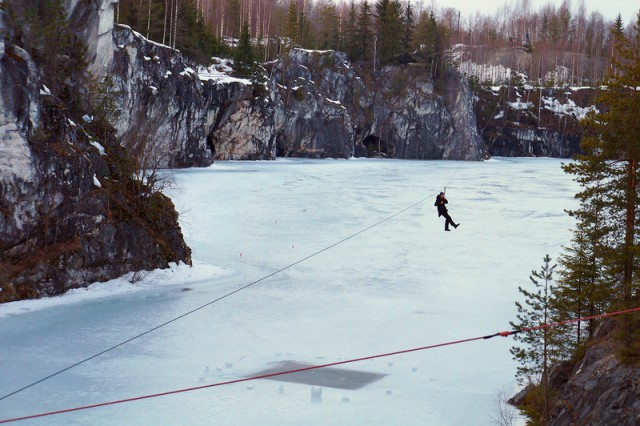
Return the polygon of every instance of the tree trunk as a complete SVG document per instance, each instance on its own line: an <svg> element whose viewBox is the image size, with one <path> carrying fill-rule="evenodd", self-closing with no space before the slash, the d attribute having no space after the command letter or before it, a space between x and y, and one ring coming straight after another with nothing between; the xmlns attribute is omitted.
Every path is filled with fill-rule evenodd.
<svg viewBox="0 0 640 426"><path fill-rule="evenodd" d="M633 263L634 265L634 248L635 220L637 200L636 187L636 181L637 159L631 158L628 162L627 201L626 205L625 230L625 253L624 264L623 291L624 309L632 308ZM630 318L626 314L623 320L624 332L623 340L629 345L631 344L631 338L632 334Z"/></svg>

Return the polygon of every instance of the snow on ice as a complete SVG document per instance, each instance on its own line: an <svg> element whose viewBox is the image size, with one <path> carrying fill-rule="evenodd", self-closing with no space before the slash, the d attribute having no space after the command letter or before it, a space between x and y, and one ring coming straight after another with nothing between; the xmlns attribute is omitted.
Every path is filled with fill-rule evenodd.
<svg viewBox="0 0 640 426"><path fill-rule="evenodd" d="M562 160L541 158L498 158L483 162L415 161L372 159L328 160L287 159L253 162L216 162L212 167L173 171L176 187L169 193L181 214L181 227L193 252L194 266L176 265L167 270L133 274L56 297L0 305L0 397L86 359L83 363L0 401L0 420L9 418L236 380L285 365L320 365L488 335L507 329L515 316L519 285L528 286L530 271L539 268L546 253L555 258L570 240L573 221L563 210L573 208L578 187L560 168ZM490 425L495 417L500 394L510 396L517 390L510 338L499 337L343 364L339 368L351 372L373 374L376 379L356 389L340 388L331 383L255 380L29 420L28 425L183 425L354 425L367 424ZM446 184L451 216L461 226L448 233L432 202ZM87 358L113 347L99 357Z"/></svg>

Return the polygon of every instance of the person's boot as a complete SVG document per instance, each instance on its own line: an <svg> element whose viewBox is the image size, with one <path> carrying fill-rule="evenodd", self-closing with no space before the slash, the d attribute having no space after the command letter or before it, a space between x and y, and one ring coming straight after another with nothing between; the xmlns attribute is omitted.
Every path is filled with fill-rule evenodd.
<svg viewBox="0 0 640 426"><path fill-rule="evenodd" d="M458 224L454 224L454 226L457 230L457 228L460 224L459 222Z"/></svg>
<svg viewBox="0 0 640 426"><path fill-rule="evenodd" d="M447 227L446 229L445 227L445 231L449 231L451 230Z"/></svg>

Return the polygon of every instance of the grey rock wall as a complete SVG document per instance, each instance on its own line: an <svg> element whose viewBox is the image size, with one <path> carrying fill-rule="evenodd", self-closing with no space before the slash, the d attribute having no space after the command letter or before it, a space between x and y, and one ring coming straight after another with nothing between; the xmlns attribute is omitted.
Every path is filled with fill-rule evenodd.
<svg viewBox="0 0 640 426"><path fill-rule="evenodd" d="M554 366L550 371L550 382L553 398L551 406L551 415L548 424L554 426L593 425L640 425L640 370L637 363L620 361L619 352L621 344L615 337L617 332L615 320L604 320L598 328L591 342L585 349L584 357L576 361L570 361ZM532 388L526 388L511 403L522 403L527 397L527 392Z"/></svg>
<svg viewBox="0 0 640 426"><path fill-rule="evenodd" d="M339 157L374 155L408 159L436 159L479 160L485 156L485 149L476 128L473 107L473 95L469 87L460 76L453 72L447 77L448 86L445 96L436 93L430 80L424 77L423 69L413 66L387 67L372 77L364 70L357 70L352 67L344 53L331 51L309 51L301 49L292 49L287 57L272 66L272 82L276 92L276 125L278 154L286 156Z"/></svg>
<svg viewBox="0 0 640 426"><path fill-rule="evenodd" d="M168 267L170 262L190 262L190 253L177 222L177 214L170 201L159 193L144 199L131 192L129 182L115 180L113 170L123 152L117 141L108 135L95 135L89 140L79 128L81 118L72 114L59 94L53 93L41 82L45 72L23 47L22 43L29 44L28 32L12 19L8 19L8 12L30 7L29 2L6 1L0 12L0 26L4 36L0 42L0 302L59 294L69 289L117 277L131 271ZM100 6L112 2L79 0L69 4L83 9L77 24L95 25L99 20ZM79 70L69 75L63 86L66 94L85 93L84 74ZM79 35L86 32L81 25L77 30ZM77 10L72 9L69 16L75 16Z"/></svg>
<svg viewBox="0 0 640 426"><path fill-rule="evenodd" d="M214 159L258 159L275 157L272 110L269 99L255 99L253 86L240 80L220 82L209 79L200 79L196 65L188 65L177 50L149 41L126 26L116 26L113 31L113 62L108 74L114 83L118 107L122 113L115 121L124 146L134 146L141 140L147 141L158 151L162 167L174 168L210 165Z"/></svg>

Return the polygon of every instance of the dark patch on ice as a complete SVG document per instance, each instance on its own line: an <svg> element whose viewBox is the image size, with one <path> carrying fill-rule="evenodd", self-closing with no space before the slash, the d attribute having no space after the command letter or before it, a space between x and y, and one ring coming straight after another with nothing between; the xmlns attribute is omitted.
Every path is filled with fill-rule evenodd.
<svg viewBox="0 0 640 426"><path fill-rule="evenodd" d="M313 369L278 375L266 378L273 380L288 382L307 384L315 386L329 387L342 389L355 390L363 387L386 376L386 374L366 372L335 368L327 367L322 368ZM312 367L314 365L290 361L281 361L274 367L256 373L252 376L259 376Z"/></svg>

